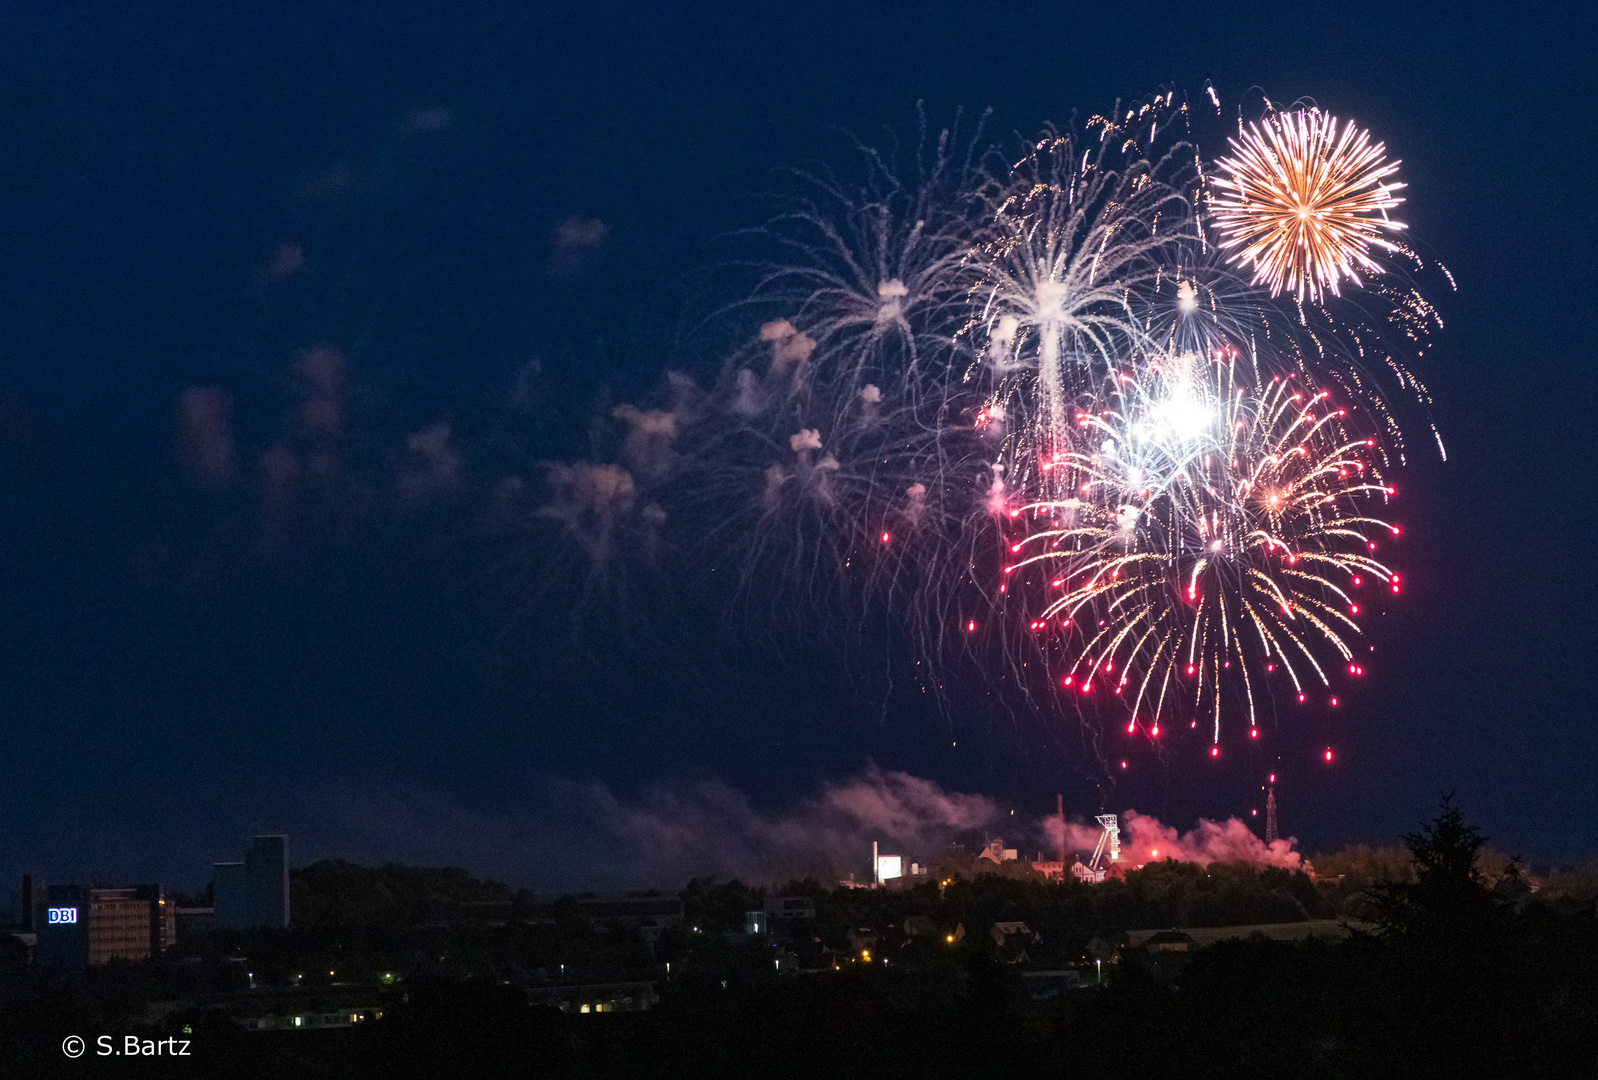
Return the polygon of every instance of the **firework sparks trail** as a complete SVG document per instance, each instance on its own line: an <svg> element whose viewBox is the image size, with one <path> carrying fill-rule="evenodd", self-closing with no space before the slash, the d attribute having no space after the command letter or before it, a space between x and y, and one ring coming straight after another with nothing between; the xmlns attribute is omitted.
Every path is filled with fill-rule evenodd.
<svg viewBox="0 0 1598 1080"><path fill-rule="evenodd" d="M1035 439L1065 429L1067 402L1080 384L1146 344L1147 329L1133 311L1133 297L1155 287L1178 250L1198 236L1183 187L1191 170L1191 155L1166 155L1152 161L1135 152L1125 161L1106 146L1120 131L1110 120L1099 119L1102 138L1094 141L1048 131L989 194L995 237L976 253L981 276L970 297L988 345L986 359L1000 380L999 399L1017 405L1030 416ZM1160 112L1145 121L1154 128Z"/></svg>
<svg viewBox="0 0 1598 1080"><path fill-rule="evenodd" d="M1018 590L1026 586L1043 600L1028 627L1060 636L1063 686L1083 695L1101 688L1121 697L1134 725L1144 723L1153 734L1171 711L1207 716L1217 742L1224 716L1257 730L1256 697L1275 679L1286 679L1298 695L1330 684L1329 650L1354 676L1363 673L1352 646L1359 633L1357 592L1366 581L1398 591L1398 576L1376 558L1377 537L1396 535L1397 528L1376 515L1396 491L1382 477L1374 438L1354 434L1347 410L1293 378L1274 378L1257 392L1239 382L1235 353L1223 352L1205 360L1189 355L1149 364L1140 376L1122 373L1106 398L1113 407L1079 414L1077 448L1050 463L1070 497L1025 506L1021 519L1036 524L1011 546L1016 558L1006 569Z"/></svg>
<svg viewBox="0 0 1598 1080"><path fill-rule="evenodd" d="M961 153L952 130L923 135L915 180L902 180L883 153L853 142L862 177L850 183L824 169L793 172L796 190L767 224L744 235L762 256L739 264L756 276L749 296L722 316L760 319L749 346L734 351L684 429L679 444L694 464L679 479L671 498L697 530L702 560L733 567L741 595L777 613L875 598L910 612L912 630L942 625L930 612L947 608L954 584L944 568L954 561L967 499L991 461L996 428L977 421L984 388L962 388L952 373L967 368L971 345L958 334L969 319L967 301L975 276L969 252L989 231L979 199L976 137ZM917 643L930 656L938 649L930 636Z"/></svg>

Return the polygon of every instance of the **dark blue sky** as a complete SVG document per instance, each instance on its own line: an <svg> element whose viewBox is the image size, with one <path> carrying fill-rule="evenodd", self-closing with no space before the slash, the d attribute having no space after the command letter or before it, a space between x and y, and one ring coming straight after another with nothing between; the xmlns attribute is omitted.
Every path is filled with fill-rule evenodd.
<svg viewBox="0 0 1598 1080"><path fill-rule="evenodd" d="M1445 466L1421 448L1399 477L1406 598L1371 630L1379 661L1338 720L1282 728L1289 825L1312 848L1408 830L1447 789L1502 844L1541 857L1591 852L1598 823L1591 539L1596 528L1592 253L1598 249L1591 14L1395 5L608 5L551 5L199 5L8 4L0 47L0 867L204 881L203 865L257 829L294 828L298 855L336 854L388 792L476 815L518 813L549 778L596 779L621 793L718 776L770 810L874 762L1041 813L1059 789L1086 812L1094 789L1046 729L973 710L949 721L857 673L831 647L784 636L751 644L692 607L622 632L527 592L527 554L479 527L495 483L548 457L581 455L604 402L645 393L668 363L719 233L753 221L771 169L837 150L834 128L913 131L918 99L935 121L992 106L996 135L1175 85L1196 96L1211 79L1230 112L1255 87L1282 101L1304 96L1370 127L1403 162L1410 232L1451 267L1460 292L1436 297L1448 326L1421 364L1451 456ZM278 529L263 508L262 453L287 438L309 391L295 356L321 342L346 354L338 484ZM1142 765L1110 800L1187 823L1246 810L1266 758ZM233 481L208 490L185 465L178 401L194 385L227 391L237 459ZM422 507L397 506L393 492L416 465L407 434L447 421L461 459L458 489ZM605 246L571 272L551 264L556 223L576 214L610 226ZM1329 737L1341 750L1335 769L1312 765ZM460 861L495 861L463 833Z"/></svg>

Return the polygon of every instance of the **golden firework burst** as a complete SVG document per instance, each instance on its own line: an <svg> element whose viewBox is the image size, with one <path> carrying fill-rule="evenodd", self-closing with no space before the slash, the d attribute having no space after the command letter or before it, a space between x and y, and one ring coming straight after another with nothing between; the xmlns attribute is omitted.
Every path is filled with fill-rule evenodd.
<svg viewBox="0 0 1598 1080"><path fill-rule="evenodd" d="M1224 250L1232 251L1231 262L1254 269L1254 284L1268 284L1273 296L1286 292L1318 303L1326 291L1338 296L1341 279L1360 283L1359 271L1381 272L1370 250L1398 251L1398 246L1383 235L1405 227L1387 217L1387 212L1402 201L1393 194L1405 185L1390 181L1399 163L1387 162L1384 143L1371 144L1370 133L1350 121L1341 127L1331 114L1313 108L1276 113L1245 129L1238 138L1230 140L1234 156L1220 159L1212 210Z"/></svg>

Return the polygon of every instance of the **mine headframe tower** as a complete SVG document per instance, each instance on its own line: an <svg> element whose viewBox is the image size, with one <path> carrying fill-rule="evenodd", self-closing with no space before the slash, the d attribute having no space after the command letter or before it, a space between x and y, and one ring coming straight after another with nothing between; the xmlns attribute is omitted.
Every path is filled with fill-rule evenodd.
<svg viewBox="0 0 1598 1080"><path fill-rule="evenodd" d="M1088 867L1100 876L1107 870L1109 862L1119 861L1120 843L1118 816L1114 814L1097 815L1096 819L1103 829Z"/></svg>

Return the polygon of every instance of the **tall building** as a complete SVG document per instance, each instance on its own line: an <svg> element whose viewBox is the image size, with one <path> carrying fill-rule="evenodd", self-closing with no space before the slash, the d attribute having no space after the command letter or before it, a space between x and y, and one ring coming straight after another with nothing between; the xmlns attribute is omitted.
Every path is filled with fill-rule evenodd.
<svg viewBox="0 0 1598 1080"><path fill-rule="evenodd" d="M118 961L138 962L158 956L175 941L175 909L158 883L124 887L90 887L66 885L48 887L35 911L35 924L39 927L37 955L41 963L60 963L74 970Z"/></svg>
<svg viewBox="0 0 1598 1080"><path fill-rule="evenodd" d="M37 923L36 916L42 899L44 882L38 875L30 874L22 874L20 893L20 920L22 933L33 933L37 931Z"/></svg>
<svg viewBox="0 0 1598 1080"><path fill-rule="evenodd" d="M245 858L245 881L250 925L257 927L287 928L290 920L288 866L286 852L286 835L257 835Z"/></svg>
<svg viewBox="0 0 1598 1080"><path fill-rule="evenodd" d="M88 964L88 889L75 885L46 886L36 900L35 924L38 928L36 959L42 965L60 964L74 970L80 970Z"/></svg>
<svg viewBox="0 0 1598 1080"><path fill-rule="evenodd" d="M160 884L151 884L129 887L98 887L89 889L88 962L93 966L120 960L134 962L158 956L175 941L175 908L167 899Z"/></svg>
<svg viewBox="0 0 1598 1080"><path fill-rule="evenodd" d="M216 929L241 930L251 927L245 881L245 862L220 862L213 864L213 910L212 927Z"/></svg>
<svg viewBox="0 0 1598 1080"><path fill-rule="evenodd" d="M286 850L286 835L261 835L254 837L243 862L221 862L213 864L213 910L211 925L215 929L236 930L259 928L286 928L290 921L288 864Z"/></svg>

